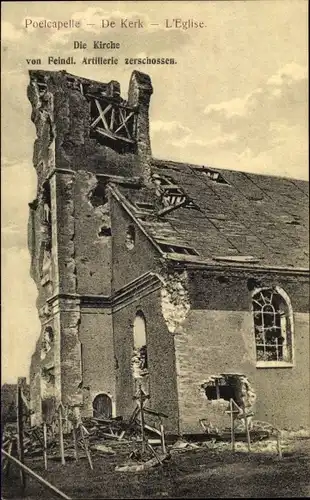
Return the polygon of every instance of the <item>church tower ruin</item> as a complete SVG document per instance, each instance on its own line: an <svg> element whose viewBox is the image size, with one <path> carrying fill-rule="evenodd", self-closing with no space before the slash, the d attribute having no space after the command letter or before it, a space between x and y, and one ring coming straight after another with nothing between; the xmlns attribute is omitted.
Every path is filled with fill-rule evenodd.
<svg viewBox="0 0 310 500"><path fill-rule="evenodd" d="M28 97L32 106L31 118L35 126L37 135L34 145L33 163L37 173L37 197L29 204L30 210L28 233L31 258L31 275L37 285L38 293L37 306L41 323L41 332L31 364L30 382L34 424L51 417L58 405L80 406L84 415L92 415L92 402L100 392L110 401L112 414L115 401L115 365L111 308L111 255L112 247L109 192L106 188L108 183L130 185L148 182L151 152L149 133L149 106L152 89L150 77L137 71L132 72L127 100L121 98L119 82L102 83L74 76L66 72L30 71Z"/></svg>

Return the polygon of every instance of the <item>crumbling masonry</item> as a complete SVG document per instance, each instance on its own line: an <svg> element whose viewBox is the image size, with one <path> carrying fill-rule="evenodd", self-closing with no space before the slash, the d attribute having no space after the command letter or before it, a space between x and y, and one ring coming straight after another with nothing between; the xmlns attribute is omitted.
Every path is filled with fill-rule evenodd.
<svg viewBox="0 0 310 500"><path fill-rule="evenodd" d="M129 417L135 405L134 397L139 382L149 397L148 406L168 415L166 431L176 434L202 432L198 419L206 419L215 425L224 425L229 417L224 413L231 396L243 407L255 411L259 419L272 421L279 426L295 427L308 425L308 403L299 397L308 385L309 361L307 354L307 277L304 252L300 243L306 236L302 198L308 194L304 182L268 178L269 192L265 192L266 181L261 177L152 159L149 132L149 105L153 90L149 76L136 71L132 72L127 101L122 98L118 82L102 83L71 75L65 72L30 71L28 94L32 107L31 118L36 128L33 161L37 174L37 197L29 205L29 247L31 255L31 275L38 288L37 306L41 323L41 331L31 363L30 377L33 424L53 420L60 402L68 409L79 408L83 416L100 415ZM285 242L299 241L290 252L285 252ZM266 304L275 312L266 317ZM272 219L277 209L279 217ZM256 223L249 219L251 212Z"/></svg>

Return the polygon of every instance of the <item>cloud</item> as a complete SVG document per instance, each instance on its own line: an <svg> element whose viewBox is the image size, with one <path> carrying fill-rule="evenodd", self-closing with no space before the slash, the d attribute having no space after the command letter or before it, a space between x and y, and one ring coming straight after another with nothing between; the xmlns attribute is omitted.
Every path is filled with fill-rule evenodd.
<svg viewBox="0 0 310 500"><path fill-rule="evenodd" d="M249 94L243 98L235 98L231 100L222 102L217 104L211 104L206 107L204 111L208 116L213 114L220 113L224 115L228 118L235 116L245 116L247 110L247 106L248 100L252 94Z"/></svg>
<svg viewBox="0 0 310 500"><path fill-rule="evenodd" d="M157 142L158 136L162 141L165 140L166 144L181 148L185 148L189 143L191 141L193 141L192 132L188 127L183 125L177 121L167 121L157 120L151 123L151 127L150 127L152 142Z"/></svg>
<svg viewBox="0 0 310 500"><path fill-rule="evenodd" d="M308 156L307 103L307 72L306 68L293 62L285 65L272 75L268 76L260 86L247 93L219 103L211 103L204 107L201 116L197 116L196 124L192 121L190 127L178 121L157 121L151 124L152 146L162 152L160 157L169 157L181 161L191 161L191 157L197 161L233 169L305 178L305 168Z"/></svg>
<svg viewBox="0 0 310 500"><path fill-rule="evenodd" d="M207 118L207 124L219 126L219 137L231 137L230 146L232 151L240 155L245 151L250 151L253 157L261 154L266 151L275 149L275 153L279 154L278 146L289 141L294 149L293 143L300 142L306 145L305 140L307 130L307 117L306 113L307 101L307 72L305 68L295 63L290 63L279 69L275 74L270 76L262 86L243 96L227 101L214 104L209 104L205 107L204 112Z"/></svg>
<svg viewBox="0 0 310 500"><path fill-rule="evenodd" d="M267 80L267 84L272 85L278 86L282 86L285 82L289 81L298 80L302 80L307 78L308 74L306 67L300 65L294 62L290 63L285 65L285 66L278 70L278 72L273 75Z"/></svg>
<svg viewBox="0 0 310 500"><path fill-rule="evenodd" d="M151 123L151 132L152 140L157 141L158 136L168 144L181 149L187 148L190 146L199 146L204 148L211 147L215 147L235 141L236 137L236 133L226 134L210 139L207 134L205 136L195 134L189 127L183 125L179 122L175 121L162 121L158 120Z"/></svg>

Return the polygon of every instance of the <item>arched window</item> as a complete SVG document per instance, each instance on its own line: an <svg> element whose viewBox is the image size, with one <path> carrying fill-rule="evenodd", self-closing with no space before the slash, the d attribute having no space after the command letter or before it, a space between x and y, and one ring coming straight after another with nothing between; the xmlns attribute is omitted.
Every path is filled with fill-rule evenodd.
<svg viewBox="0 0 310 500"><path fill-rule="evenodd" d="M42 338L41 349L41 359L44 360L48 352L52 349L54 340L54 334L53 330L51 326L46 326L43 332Z"/></svg>
<svg viewBox="0 0 310 500"><path fill-rule="evenodd" d="M147 373L148 366L146 334L146 323L144 315L142 311L138 311L136 314L133 327L134 345L134 355L136 359L135 364L136 369L140 374L142 376Z"/></svg>
<svg viewBox="0 0 310 500"><path fill-rule="evenodd" d="M289 298L285 292L276 286L275 288L263 288L254 291L252 298L253 316L254 324L257 364L263 366L270 365L276 363L287 363L291 364L293 360L293 347L292 343L293 337L293 319L292 310Z"/></svg>
<svg viewBox="0 0 310 500"><path fill-rule="evenodd" d="M135 244L135 238L136 240L135 232L135 228L133 225L129 225L126 232L125 243L126 247L130 250L131 250L134 248Z"/></svg>

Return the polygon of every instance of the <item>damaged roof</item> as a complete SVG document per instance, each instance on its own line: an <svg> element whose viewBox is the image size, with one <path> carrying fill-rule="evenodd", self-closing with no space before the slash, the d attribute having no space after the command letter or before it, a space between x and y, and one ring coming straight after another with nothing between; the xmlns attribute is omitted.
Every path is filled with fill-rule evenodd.
<svg viewBox="0 0 310 500"><path fill-rule="evenodd" d="M153 176L153 184L138 188L123 186L114 186L113 191L155 246L168 259L186 262L191 262L242 266L251 263L256 267L308 268L309 260L308 212L309 200L309 187L306 181L226 170L153 159L151 163Z"/></svg>

